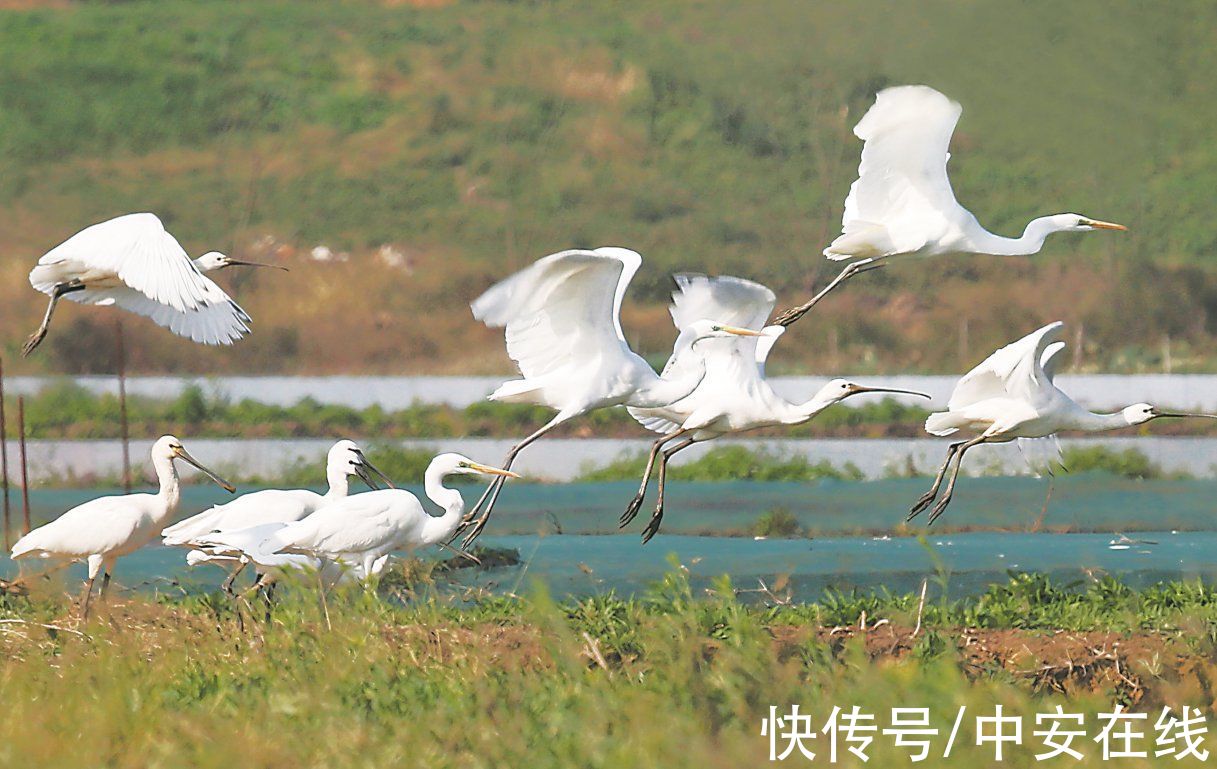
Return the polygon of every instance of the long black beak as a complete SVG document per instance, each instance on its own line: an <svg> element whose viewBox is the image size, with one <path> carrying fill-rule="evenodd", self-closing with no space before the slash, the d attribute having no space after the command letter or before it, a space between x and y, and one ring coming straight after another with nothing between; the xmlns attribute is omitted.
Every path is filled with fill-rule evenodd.
<svg viewBox="0 0 1217 769"><path fill-rule="evenodd" d="M1156 412L1154 415L1155 418L1161 417L1184 418L1202 418L1217 419L1217 415L1198 413L1168 412Z"/></svg>
<svg viewBox="0 0 1217 769"><path fill-rule="evenodd" d="M397 488L390 478L368 461L362 451L357 449L356 452L360 459L362 467L367 469L384 481L388 488L394 489ZM367 476L361 474L361 477L370 485L372 485Z"/></svg>
<svg viewBox="0 0 1217 769"><path fill-rule="evenodd" d="M176 451L176 456L194 467L201 472L208 476L210 479L230 493L234 493L236 489L232 484L225 480L193 458L183 447Z"/></svg>
<svg viewBox="0 0 1217 769"><path fill-rule="evenodd" d="M355 474L372 490L379 490L379 486L372 478L362 464L354 464L353 466Z"/></svg>
<svg viewBox="0 0 1217 769"><path fill-rule="evenodd" d="M897 388L857 386L853 391L855 393L889 393L913 395L932 400L932 396L923 392Z"/></svg>
<svg viewBox="0 0 1217 769"><path fill-rule="evenodd" d="M226 266L242 266L263 267L279 269L286 272L290 270L287 267L279 265L246 261L241 260L229 259Z"/></svg>

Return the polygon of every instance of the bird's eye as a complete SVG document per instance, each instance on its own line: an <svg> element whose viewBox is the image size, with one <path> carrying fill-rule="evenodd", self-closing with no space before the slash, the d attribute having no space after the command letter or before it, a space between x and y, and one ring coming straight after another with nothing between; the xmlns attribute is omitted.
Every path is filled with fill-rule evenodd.
<svg viewBox="0 0 1217 769"><path fill-rule="evenodd" d="M712 331L721 331L722 327L717 325L713 325L715 326L712 326Z"/></svg>

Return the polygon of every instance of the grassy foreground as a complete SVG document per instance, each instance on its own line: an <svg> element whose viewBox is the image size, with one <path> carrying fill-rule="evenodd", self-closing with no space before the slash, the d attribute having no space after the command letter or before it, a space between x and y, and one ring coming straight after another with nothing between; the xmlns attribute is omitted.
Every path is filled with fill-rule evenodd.
<svg viewBox="0 0 1217 769"><path fill-rule="evenodd" d="M232 604L210 597L162 602L118 599L86 626L77 625L59 600L0 598L0 695L7 713L0 723L0 766L325 766L663 766L737 767L761 764L769 753L759 727L770 706L801 705L819 728L833 706L859 706L886 725L891 707L928 707L942 736L932 741L931 765L991 765L993 746L975 746L973 717L993 714L995 703L1024 718L1024 746L1007 746L1002 765L1035 766L1034 714L1062 707L1085 716L1089 735L1076 745L1087 757L1074 766L1099 766L1095 716L1119 703L1150 714L1150 727L1163 704L1199 706L1210 716L1217 592L1197 583L1168 583L1136 592L1108 579L1081 590L1053 585L1040 576L1018 576L975 599L955 603L930 600L916 633L917 597L828 595L816 604L744 605L725 581L707 596L695 596L679 567L641 599L622 600L611 595L558 604L539 591L524 599L493 598L457 605L426 593L391 601L353 592L330 597L331 630L308 591L289 591L266 623L258 610L239 623ZM907 752L880 734L868 751L873 766L905 765ZM962 705L969 716L947 762L940 759L955 714ZM822 734L810 748L827 764L827 744ZM855 760L842 748L837 761L848 766ZM788 763L806 764L796 750Z"/></svg>

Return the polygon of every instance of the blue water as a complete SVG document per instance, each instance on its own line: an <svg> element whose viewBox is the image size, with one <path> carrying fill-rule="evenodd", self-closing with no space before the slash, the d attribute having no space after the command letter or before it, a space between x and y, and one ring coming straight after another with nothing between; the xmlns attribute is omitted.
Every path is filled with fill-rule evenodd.
<svg viewBox="0 0 1217 769"><path fill-rule="evenodd" d="M646 508L627 534L617 533L616 517L636 487L629 483L515 486L508 489L483 540L485 544L518 549L523 565L486 571L459 570L457 580L502 591L523 591L538 579L558 596L606 592L633 593L646 588L670 569L672 556L688 568L696 587L708 586L718 575L729 574L735 587L748 589L786 574L796 599L815 600L827 587L913 591L940 566L947 571L952 595L977 593L1012 570L1044 572L1063 582L1111 573L1132 584L1193 576L1217 583L1217 530L1212 512L1217 481L1130 481L1097 475L1058 480L1041 528L1070 527L1095 533L1048 533L906 529L901 524L906 505L924 489L926 479L893 480L865 483L684 483L672 486L663 534L644 547L638 538ZM941 523L1031 528L1043 509L1045 485L1033 478L962 480L957 499ZM152 546L119 561L116 577L121 584L146 590L170 591L212 589L223 576L216 567L185 568L183 551ZM775 506L791 510L811 533L813 538L754 540L749 537L699 536L695 533L746 530L753 519ZM33 495L35 521L47 520L68 507L98 495L98 491L38 491ZM182 510L192 512L223 497L210 487L188 488ZM1108 545L1120 531L1153 543L1115 550ZM15 575L17 565L0 556L0 575ZM74 566L68 578L82 577L83 569Z"/></svg>
<svg viewBox="0 0 1217 769"><path fill-rule="evenodd" d="M660 535L644 548L632 535L514 535L485 538L484 544L518 549L522 565L483 571L462 568L453 579L461 585L476 585L497 591L522 592L539 580L556 596L599 594L612 590L624 595L643 591L673 568L672 558L688 568L695 588L708 587L714 578L727 573L737 588L756 588L761 578L768 584L785 574L797 600L815 600L826 588L871 590L884 587L893 592L915 591L924 577L938 575L937 560L948 575L951 595L981 593L989 583L1005 581L1009 571L1038 571L1064 582L1113 573L1134 586L1174 578L1198 578L1217 583L1217 532L1146 532L1133 539L1156 542L1114 551L1111 534L1071 534L975 532L925 538L899 537L883 540L861 537L756 540L741 538ZM120 560L116 577L122 584L148 591L179 593L213 588L222 578L222 571L213 566L185 567L184 551L151 546ZM16 564L0 557L0 575L15 575ZM74 565L67 576L83 580L83 567Z"/></svg>

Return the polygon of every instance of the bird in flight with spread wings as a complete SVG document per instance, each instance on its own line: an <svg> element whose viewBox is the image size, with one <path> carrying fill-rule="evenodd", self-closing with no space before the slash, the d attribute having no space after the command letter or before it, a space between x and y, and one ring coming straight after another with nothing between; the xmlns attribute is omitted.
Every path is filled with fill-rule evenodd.
<svg viewBox="0 0 1217 769"><path fill-rule="evenodd" d="M217 252L209 252L193 261L155 215L135 212L87 227L42 256L28 278L35 289L51 296L41 327L25 342L22 355L28 355L45 339L57 302L64 297L83 304L114 305L144 316L180 335L207 345L231 344L249 332L250 316L211 280L202 273L235 265L287 268L233 259Z"/></svg>
<svg viewBox="0 0 1217 769"><path fill-rule="evenodd" d="M843 379L833 379L805 403L792 403L776 393L765 377L764 365L774 344L785 330L782 326L770 326L760 330L760 335L706 340L699 345L699 356L704 359L705 377L688 396L662 407L628 406L629 413L647 429L663 435L652 446L639 491L620 518L620 526L629 524L642 506L653 469L658 460L657 507L643 533L644 544L656 534L663 518L667 463L672 455L695 444L726 435L770 426L795 425L809 421L826 408L856 394L881 392L929 396L908 390L865 386ZM709 316L743 328L759 329L773 309L775 296L769 288L748 280L728 276L678 275L671 311L676 326L683 330L699 318ZM676 346L664 371L689 367L689 351ZM665 451L663 447L673 441L678 441Z"/></svg>
<svg viewBox="0 0 1217 769"><path fill-rule="evenodd" d="M955 467L945 491L928 518L931 524L942 514L950 503L964 454L978 444L1049 438L1064 430L1097 432L1137 425L1162 417L1201 417L1217 419L1217 415L1165 411L1147 403L1133 404L1113 413L1095 413L1081 406L1057 387L1054 380L1065 343L1059 340L1065 324L1057 320L998 350L961 378L951 394L946 411L930 414L924 426L931 435L946 436L965 429L977 432L974 438L949 444L945 460L931 487L911 509L908 519L912 519L933 504L952 461Z"/></svg>
<svg viewBox="0 0 1217 769"><path fill-rule="evenodd" d="M970 212L956 201L947 172L948 146L963 107L936 90L922 84L887 88L878 93L874 104L854 128L855 135L864 142L858 178L852 184L844 206L843 231L822 253L831 260L852 260L836 278L804 304L784 312L774 323L788 327L831 291L852 276L884 265L890 256L965 253L1000 255L1027 255L1039 252L1048 236L1057 232L1078 232L1098 229L1127 230L1125 226L1070 213L1039 217L1029 222L1020 238L1003 237L987 231Z"/></svg>
<svg viewBox="0 0 1217 769"><path fill-rule="evenodd" d="M680 366L670 366L660 375L627 345L619 318L625 293L643 258L636 252L622 248L606 247L593 250L570 250L549 255L490 288L471 304L475 318L492 327L504 327L508 355L515 361L523 378L507 381L491 394L491 400L547 406L557 412L551 420L511 448L501 468L509 469L520 450L564 422L597 409L621 405L654 407L669 404L693 392L707 372L700 351L702 343L715 338L758 335L757 331L740 328L714 318L697 318L680 329L675 348L687 352ZM468 514L466 524L481 510L481 516L463 542L468 546L486 525L505 478L496 478Z"/></svg>

